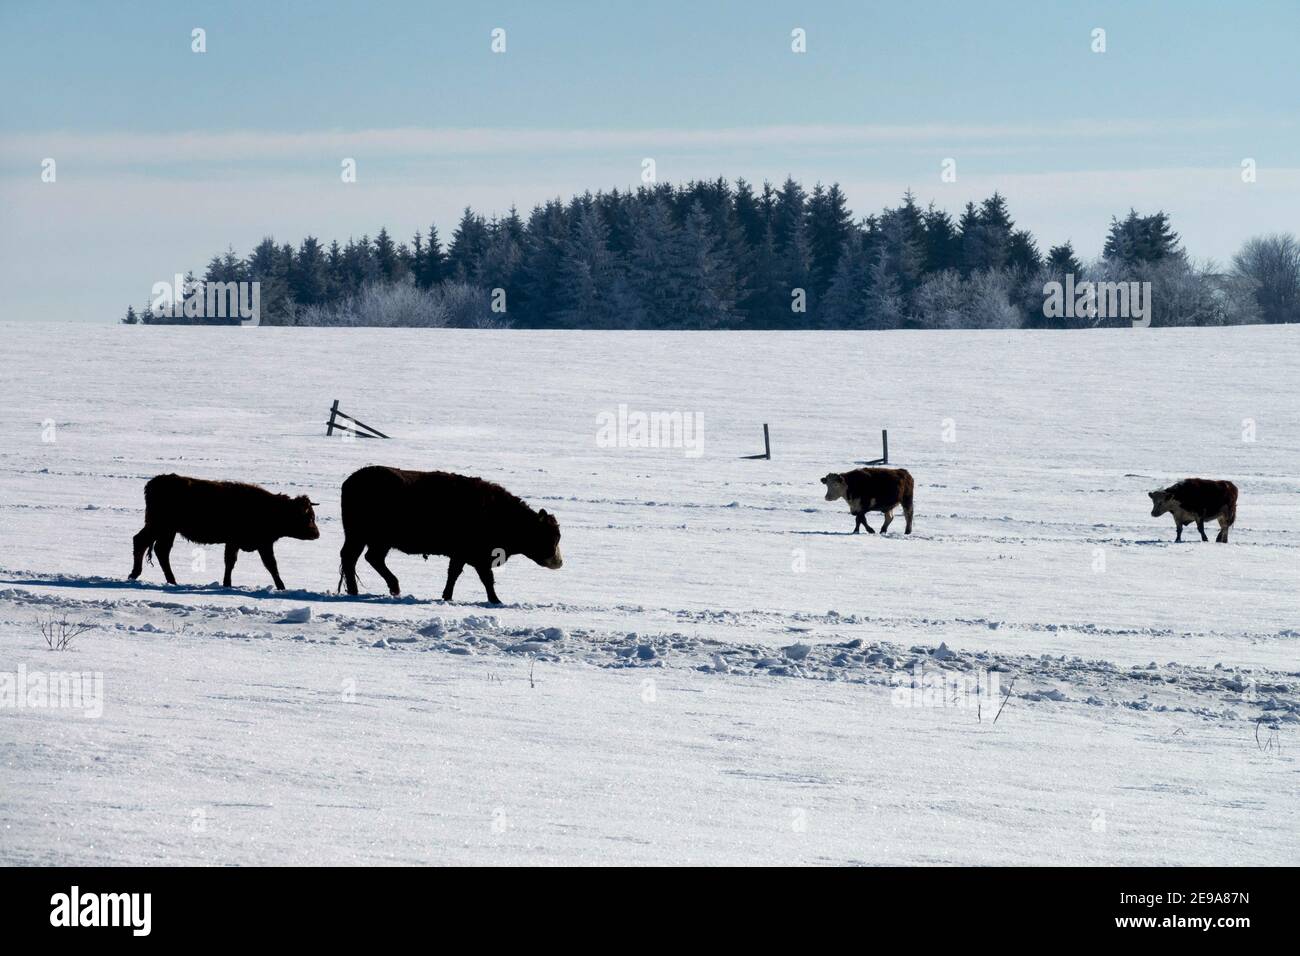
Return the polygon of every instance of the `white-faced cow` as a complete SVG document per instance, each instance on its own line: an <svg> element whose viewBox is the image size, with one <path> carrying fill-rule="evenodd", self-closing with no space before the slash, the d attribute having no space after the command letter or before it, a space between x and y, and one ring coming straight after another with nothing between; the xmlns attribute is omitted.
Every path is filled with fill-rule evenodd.
<svg viewBox="0 0 1300 956"><path fill-rule="evenodd" d="M876 533L866 522L865 514L869 512L880 512L885 516L880 530L883 534L892 522L894 510L901 505L906 520L905 535L912 532L914 480L907 470L886 468L860 468L849 472L829 474L820 480L826 487L825 500L834 501L842 498L846 500L851 514L855 517L854 534L858 533L860 527L865 527L869 533Z"/></svg>
<svg viewBox="0 0 1300 956"><path fill-rule="evenodd" d="M1165 489L1148 492L1153 504L1151 515L1155 517L1168 513L1173 516L1176 527L1176 541L1181 542L1182 530L1188 524L1195 523L1203 541L1208 541L1204 525L1206 521L1217 520L1220 528L1215 540L1220 543L1227 543L1229 530L1235 521L1238 489L1231 481L1188 478Z"/></svg>
<svg viewBox="0 0 1300 956"><path fill-rule="evenodd" d="M206 480L170 474L155 476L145 484L145 526L134 537L132 581L140 577L144 556L155 554L169 584L177 584L168 559L177 533L196 544L225 544L224 586L230 587L232 573L239 551L258 552L277 589L285 590L274 555L274 543L283 536L312 541L320 537L311 500L306 496L291 497L270 492L253 484Z"/></svg>
<svg viewBox="0 0 1300 956"><path fill-rule="evenodd" d="M370 465L348 476L342 487L342 520L346 539L341 551L341 572L349 594L357 594L356 562L364 549L367 562L381 575L393 596L400 593L399 581L383 560L391 549L408 554L448 556L450 560L442 599L452 601L454 585L467 564L478 573L491 603L500 603L494 587L494 568L518 553L543 566L555 570L563 565L559 545L561 534L556 518L545 510L536 511L500 486L482 479L443 472L422 472Z"/></svg>

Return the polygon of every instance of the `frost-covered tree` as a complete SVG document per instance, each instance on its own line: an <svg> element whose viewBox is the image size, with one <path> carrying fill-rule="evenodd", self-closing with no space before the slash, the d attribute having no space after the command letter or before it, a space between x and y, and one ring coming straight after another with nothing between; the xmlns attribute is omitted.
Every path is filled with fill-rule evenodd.
<svg viewBox="0 0 1300 956"><path fill-rule="evenodd" d="M920 328L935 329L947 329L960 328L964 326L969 305L969 291L959 272L954 269L949 269L928 276L917 291L915 299L915 322Z"/></svg>
<svg viewBox="0 0 1300 956"><path fill-rule="evenodd" d="M969 303L965 313L964 328L985 329L1015 328L1021 326L1021 315L1010 299L1012 285L1006 273L1000 270L988 269L972 273L966 280Z"/></svg>
<svg viewBox="0 0 1300 956"><path fill-rule="evenodd" d="M1231 275L1237 282L1243 283L1253 291L1260 319L1267 323L1300 322L1300 244L1292 234L1273 234L1249 239L1233 259Z"/></svg>

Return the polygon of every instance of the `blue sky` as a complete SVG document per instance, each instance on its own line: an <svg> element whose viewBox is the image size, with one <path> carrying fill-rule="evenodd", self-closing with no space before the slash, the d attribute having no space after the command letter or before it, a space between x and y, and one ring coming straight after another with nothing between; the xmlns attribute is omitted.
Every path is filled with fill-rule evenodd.
<svg viewBox="0 0 1300 956"><path fill-rule="evenodd" d="M233 244L241 253L266 233L283 240L373 234L382 223L403 237L435 220L446 238L464 204L492 213L576 191L636 184L644 157L654 157L660 180L706 177L842 182L858 216L893 202L905 187L950 209L1000 188L1014 216L1045 244L1071 239L1083 254L1096 254L1111 214L1166 207L1193 255L1226 259L1249 234L1300 229L1300 68L1294 47L1300 32L1300 4L1293 0L1233 3L1185 2L773 3L706 2L608 3L17 3L0 2L0 202L0 277L10 315L109 320L175 271L201 267L209 254ZM343 185L337 173L343 156L357 159L358 182ZM1248 156L1259 164L1258 182L1242 184L1239 163ZM40 163L47 156L57 161L57 182L40 182ZM806 30L808 53L792 54L790 30ZM957 159L957 183L940 182L940 162ZM491 53L490 30L506 29L506 53ZM207 31L207 53L190 52L194 27ZM1106 29L1106 53L1091 51L1091 30Z"/></svg>

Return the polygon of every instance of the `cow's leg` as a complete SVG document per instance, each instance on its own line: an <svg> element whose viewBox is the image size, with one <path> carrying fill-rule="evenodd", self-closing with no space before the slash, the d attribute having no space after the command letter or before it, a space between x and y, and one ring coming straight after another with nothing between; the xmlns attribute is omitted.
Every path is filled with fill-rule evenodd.
<svg viewBox="0 0 1300 956"><path fill-rule="evenodd" d="M1218 522L1220 526L1220 530L1216 538L1216 542L1223 543L1227 543L1230 523L1220 516Z"/></svg>
<svg viewBox="0 0 1300 956"><path fill-rule="evenodd" d="M130 580L137 580L142 571L144 555L153 541L154 534L151 528L147 525L133 537L133 567L129 576Z"/></svg>
<svg viewBox="0 0 1300 956"><path fill-rule="evenodd" d="M913 503L910 497L902 502L903 511L905 519L905 534L911 534L913 521Z"/></svg>
<svg viewBox="0 0 1300 956"><path fill-rule="evenodd" d="M447 576L445 586L442 595L442 600L450 602L453 598L453 592L455 584L464 568L465 562L461 559L452 557L449 562Z"/></svg>
<svg viewBox="0 0 1300 956"><path fill-rule="evenodd" d="M174 543L175 531L167 531L158 534L153 543L154 552L157 557L158 562L164 573L166 582L173 585L177 583L170 565L169 556Z"/></svg>
<svg viewBox="0 0 1300 956"><path fill-rule="evenodd" d="M860 530L861 525L865 524L864 516L861 514L854 514L855 522L852 534L858 534Z"/></svg>
<svg viewBox="0 0 1300 956"><path fill-rule="evenodd" d="M1201 536L1203 542L1209 540L1206 534L1204 526L1204 519L1198 516L1195 521L1197 529Z"/></svg>
<svg viewBox="0 0 1300 956"><path fill-rule="evenodd" d="M884 520L880 530L881 534L885 533L892 522L894 515L894 509L890 508L888 511L884 512Z"/></svg>
<svg viewBox="0 0 1300 956"><path fill-rule="evenodd" d="M238 557L239 549L237 545L233 543L227 543L225 547L224 558L225 569L224 574L223 586L228 588L232 586L232 572Z"/></svg>
<svg viewBox="0 0 1300 956"><path fill-rule="evenodd" d="M475 564L474 567L480 578L485 588L489 602L495 604L501 603L495 591L494 584L494 577L491 560L484 560Z"/></svg>
<svg viewBox="0 0 1300 956"><path fill-rule="evenodd" d="M366 560L381 576L387 585L391 595L396 596L400 595L400 588L398 580L385 564L384 559L389 551L389 547L381 547L372 544L366 551Z"/></svg>
<svg viewBox="0 0 1300 956"><path fill-rule="evenodd" d="M346 582L347 592L350 596L358 594L358 586L356 574L356 564L365 547L364 542L356 538L347 538L340 552L341 566L341 572Z"/></svg>
<svg viewBox="0 0 1300 956"><path fill-rule="evenodd" d="M875 532L873 528L867 523L865 512L859 516L862 527L869 533L874 534Z"/></svg>
<svg viewBox="0 0 1300 956"><path fill-rule="evenodd" d="M276 590L286 590L285 586L278 572L278 568L273 549L274 545L271 543L259 548L258 552L264 565L271 574Z"/></svg>
<svg viewBox="0 0 1300 956"><path fill-rule="evenodd" d="M1176 542L1181 542L1182 536L1183 523L1177 519L1175 519L1176 529Z"/></svg>

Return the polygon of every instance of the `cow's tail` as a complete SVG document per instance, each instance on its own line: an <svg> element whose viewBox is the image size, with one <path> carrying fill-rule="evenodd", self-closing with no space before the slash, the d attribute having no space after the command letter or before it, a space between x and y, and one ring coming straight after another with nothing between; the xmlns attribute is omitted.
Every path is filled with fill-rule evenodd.
<svg viewBox="0 0 1300 956"><path fill-rule="evenodd" d="M345 578L345 574L342 559L340 559L339 568L339 579L336 588L336 593L341 595L343 585ZM360 586L361 581L359 570L354 568L354 573Z"/></svg>
<svg viewBox="0 0 1300 956"><path fill-rule="evenodd" d="M171 510L168 506L168 487L173 484L177 476L173 474L155 476L147 482L144 489L145 507L145 529L156 528L161 524L165 524ZM154 543L152 538L146 550L146 556L150 565L154 565Z"/></svg>

